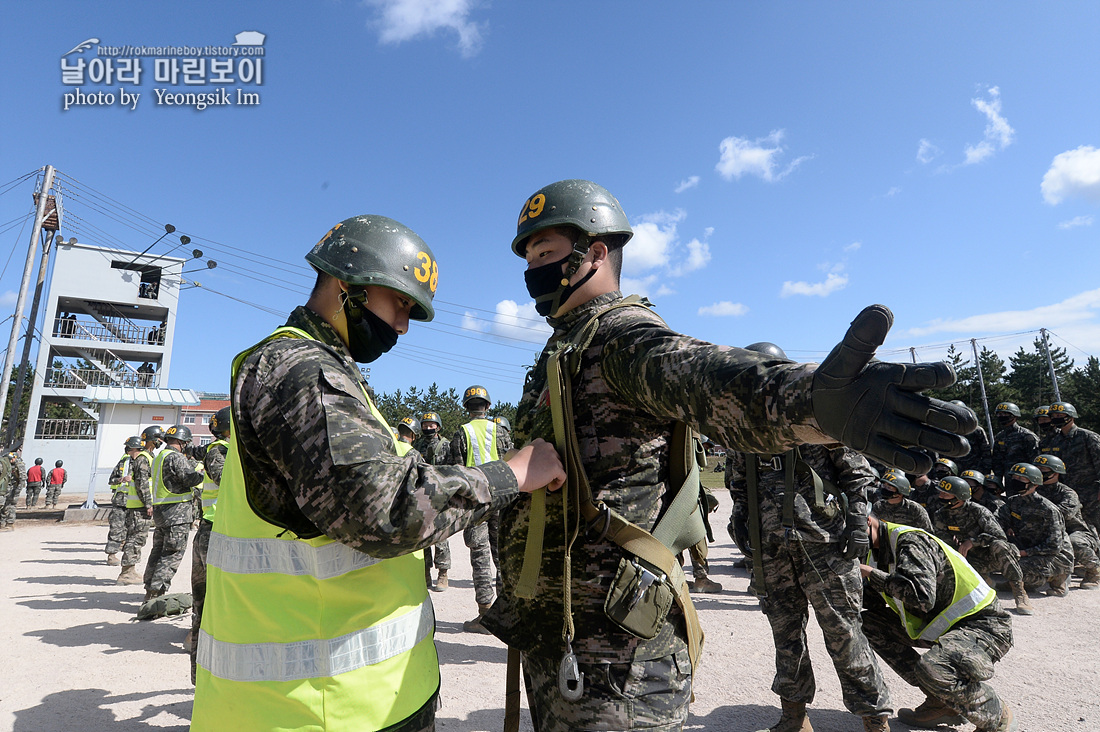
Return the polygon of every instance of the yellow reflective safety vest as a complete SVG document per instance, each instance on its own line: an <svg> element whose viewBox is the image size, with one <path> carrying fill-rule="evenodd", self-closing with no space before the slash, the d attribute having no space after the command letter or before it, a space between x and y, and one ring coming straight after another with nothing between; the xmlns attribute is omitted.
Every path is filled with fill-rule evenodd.
<svg viewBox="0 0 1100 732"><path fill-rule="evenodd" d="M236 430L233 426L221 482L216 521L211 532L207 564L207 590L198 642L196 691L191 730L253 730L379 730L402 721L420 710L437 691L441 682L434 640L434 613L424 580L423 551L381 560L323 536L304 540L258 517L248 505ZM271 336L314 339L302 330L283 327ZM388 425L364 391L367 405L380 424ZM254 347L234 358L234 381L239 367ZM398 454L406 454L408 445L393 444Z"/></svg>
<svg viewBox="0 0 1100 732"><path fill-rule="evenodd" d="M881 593L888 604L900 617L910 638L915 640L936 641L955 624L964 618L975 614L993 602L996 593L960 554L937 537L920 529L904 525L880 522L887 530L892 553L895 558L898 537L902 534L914 531L919 531L929 536L939 544L949 560L955 576L955 588L951 603L935 617L928 621L906 612L904 605L885 593ZM891 565L888 572L893 572L895 565Z"/></svg>
<svg viewBox="0 0 1100 732"><path fill-rule="evenodd" d="M137 491L135 482L132 473L127 486L127 494L126 509L144 508L145 505L140 498ZM144 456L151 466L155 459L145 449L138 453L139 456Z"/></svg>
<svg viewBox="0 0 1100 732"><path fill-rule="evenodd" d="M153 486L152 491L152 501L154 505L164 505L183 502L192 500L194 494L190 491L183 493L175 493L168 490L163 481L163 463L168 454L175 451L165 447L153 460L152 469Z"/></svg>
<svg viewBox="0 0 1100 732"><path fill-rule="evenodd" d="M219 493L219 484L214 482L212 478L204 472L204 479L202 485L201 501L202 505L202 518L207 521L213 521L215 513L216 504ZM224 446L228 448L228 442L224 439L218 439L207 445L207 450L213 449L218 446Z"/></svg>
<svg viewBox="0 0 1100 732"><path fill-rule="evenodd" d="M133 482L132 474L129 474L131 460L128 454L125 454L121 457L119 462L123 464L122 471L123 475L123 479L120 483L110 486L113 493L120 491L128 492L128 484Z"/></svg>
<svg viewBox="0 0 1100 732"><path fill-rule="evenodd" d="M497 447L496 435L497 423L487 419L476 419L462 425L467 444L466 467L472 467L477 466L500 459Z"/></svg>

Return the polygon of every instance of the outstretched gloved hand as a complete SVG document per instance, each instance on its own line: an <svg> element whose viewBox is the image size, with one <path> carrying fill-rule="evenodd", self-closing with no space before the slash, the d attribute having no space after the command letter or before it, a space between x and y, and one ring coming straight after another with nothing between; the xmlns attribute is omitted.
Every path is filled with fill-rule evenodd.
<svg viewBox="0 0 1100 732"><path fill-rule="evenodd" d="M840 344L835 347L817 369L811 393L814 416L823 432L856 450L908 473L923 474L932 468L932 458L909 447L922 447L941 455L959 457L969 453L969 444L963 436L977 428L977 417L969 409L920 395L918 391L948 387L956 381L953 369L947 363L909 364L880 362L873 359L877 347L881 345L893 322L892 312L882 304L866 307L855 319Z"/></svg>

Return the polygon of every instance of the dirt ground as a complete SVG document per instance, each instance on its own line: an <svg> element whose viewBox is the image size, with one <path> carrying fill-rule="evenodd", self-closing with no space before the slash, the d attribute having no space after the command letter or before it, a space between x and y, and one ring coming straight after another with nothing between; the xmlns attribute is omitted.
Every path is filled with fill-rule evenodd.
<svg viewBox="0 0 1100 732"><path fill-rule="evenodd" d="M15 531L0 534L0 643L4 662L0 674L0 731L29 732L187 730L193 697L183 643L191 623L190 615L141 623L133 620L143 588L115 586L118 569L104 564L105 525L35 520L23 513ZM1073 590L1067 598L1034 597L1035 616L1014 619L1015 647L997 667L993 685L1016 711L1026 732L1100 731L1100 664L1097 639L1100 591ZM740 555L721 529L711 547L712 577L724 585L722 594L697 596L696 602L707 636L687 730L753 731L766 727L777 719L777 698L769 691L773 672L773 647L768 625L755 600L746 594L747 574L731 565ZM432 594L437 617L436 641L442 666L442 708L438 715L438 730L461 732L502 729L506 650L495 638L462 632L462 623L475 612L468 554L459 538L450 539L455 563L451 590ZM808 631L819 691L809 717L818 732L862 730L862 724L842 708L839 685L812 617ZM922 696L885 668L896 707L915 706ZM190 553L177 575L171 591L190 591ZM720 494L719 516L729 516L729 497ZM81 504L83 496L70 496L68 503ZM524 711L522 729L532 729ZM909 729L895 720L893 729Z"/></svg>

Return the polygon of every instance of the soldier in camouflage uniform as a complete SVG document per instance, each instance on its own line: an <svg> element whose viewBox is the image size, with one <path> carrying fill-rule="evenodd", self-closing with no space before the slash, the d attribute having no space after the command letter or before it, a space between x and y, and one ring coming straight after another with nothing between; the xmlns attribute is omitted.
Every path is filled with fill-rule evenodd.
<svg viewBox="0 0 1100 732"><path fill-rule="evenodd" d="M1039 438L1039 451L1042 453L1047 453L1050 442L1055 433L1055 430L1049 415L1050 405L1043 405L1036 408L1034 412L1034 417L1036 424L1036 433Z"/></svg>
<svg viewBox="0 0 1100 732"><path fill-rule="evenodd" d="M497 455L502 458L512 446L511 437L497 423L485 416L491 404L487 388L475 384L465 390L462 401L463 406L467 411L470 420L456 430L450 441L449 464L473 467L489 460L494 449L468 438L483 429L489 440L494 443ZM476 603L479 615L463 623L463 628L468 632L488 634L488 630L482 625L481 618L494 601L497 571L493 562L493 554L488 523L500 521L495 513L489 516L488 521L468 528L463 532L463 539L470 552Z"/></svg>
<svg viewBox="0 0 1100 732"><path fill-rule="evenodd" d="M222 530L220 511L233 502L245 502L258 521L270 524L270 536L315 537L332 539L327 546L351 552L356 561L400 568L408 562L386 565L387 560L410 556L481 520L490 512L541 486L557 487L565 476L552 445L539 441L520 450L508 461L492 461L475 468L429 465L419 453L400 454L392 433L366 394L365 383L356 363L370 363L385 353L408 328L409 319L430 321L438 274L434 254L415 233L395 221L381 216L361 216L338 223L306 256L319 274L308 304L291 312L286 325L296 337L274 337L245 352L236 363L232 387L233 441L228 457L240 460L246 478L221 482L217 538ZM199 639L199 662L193 724L218 728L226 709L261 704L266 693L241 684L251 701L224 697L204 661L218 639L207 631L218 627L219 610L270 623L264 607L294 600L280 595L280 585L272 582L268 602L208 607ZM317 686L332 685L321 706L347 710L358 704L373 710L388 710L395 700L364 689L351 700L349 690L321 674ZM436 689L417 711L386 728L388 732L433 730L438 697ZM224 592L225 570L209 575L209 593ZM212 568L232 559L212 542L209 559ZM374 606L376 589L365 583L360 589L363 609ZM310 678L301 682L304 707L310 703ZM354 721L332 719L332 729L344 729ZM273 676L283 673L283 665L263 668ZM403 581L404 573L394 568L394 582ZM326 656L317 662L326 669L333 660ZM401 590L413 599L416 588ZM327 728L322 715L315 728Z"/></svg>
<svg viewBox="0 0 1100 732"><path fill-rule="evenodd" d="M1080 589L1093 589L1100 586L1100 540L1095 529L1085 522L1082 516L1079 497L1073 489L1059 481L1059 476L1065 474L1066 468L1062 460L1052 455L1039 455L1035 460L1035 465L1043 475L1043 484L1038 487L1037 492L1056 506L1062 512L1066 530L1073 548L1075 565L1083 570L1083 577L1080 585Z"/></svg>
<svg viewBox="0 0 1100 732"><path fill-rule="evenodd" d="M1004 402L997 405L995 412L995 420L1000 429L995 436L992 451L992 471L1007 485L1009 469L1016 463L1029 463L1039 452L1039 439L1034 433L1018 424L1021 414L1017 404Z"/></svg>
<svg viewBox="0 0 1100 732"><path fill-rule="evenodd" d="M145 601L161 596L167 592L185 552L193 517L192 499L195 487L202 483L203 475L181 450L189 444L192 436L189 428L183 425L174 425L165 432L165 450L156 459L154 469L153 523L154 529L150 554L143 577L146 590ZM187 495L187 500L173 500L172 495Z"/></svg>
<svg viewBox="0 0 1100 732"><path fill-rule="evenodd" d="M912 499L926 509L930 519L934 519L934 514L941 504L937 499L939 492L939 481L948 476L958 476L959 472L958 464L947 458L937 458L932 468L926 476L918 476L916 480L912 482L913 488Z"/></svg>
<svg viewBox="0 0 1100 732"><path fill-rule="evenodd" d="M1066 532L1062 513L1049 501L1036 491L1043 481L1041 470L1029 463L1018 463L1009 468L1009 477L1006 481L1007 502L998 512L997 517L1009 539L1019 550L1019 561L1026 589L1037 589L1049 581L1049 594L1062 597L1067 594L1066 584L1073 567L1073 549Z"/></svg>
<svg viewBox="0 0 1100 732"><path fill-rule="evenodd" d="M203 456L204 477L200 496L200 509L198 525L192 544L192 566L191 577L192 599L192 625L189 637L189 647L191 670L191 682L195 685L196 679L198 638L206 595L207 575L207 559L217 497L215 492L220 485L231 432L231 421L230 408L226 405L212 415L208 425L210 432L217 438L207 446Z"/></svg>
<svg viewBox="0 0 1100 732"><path fill-rule="evenodd" d="M128 492L128 484L131 478L130 457L125 451L110 474L108 482L112 492L111 508L108 515L108 522L109 528L105 551L107 555L106 564L110 566L118 566L120 562L118 554L126 537L126 504Z"/></svg>
<svg viewBox="0 0 1100 732"><path fill-rule="evenodd" d="M956 563L965 571L966 561L925 531L894 529L872 517L870 521L874 566L863 564L860 568L871 590L864 593L863 629L873 648L905 681L925 692L926 700L915 709L899 709L898 719L912 727L925 728L960 723L964 717L976 726L975 732L1013 732L1018 729L1014 716L987 681L994 675L994 666L1012 647L1011 617L1002 609L994 591L976 577L967 578L984 596L977 609L966 609L960 618L939 629L925 619L937 618L952 606L959 579ZM906 617L921 627L919 637L914 641L906 624ZM884 596L905 610L902 618L886 604ZM929 648L921 655L915 648Z"/></svg>
<svg viewBox="0 0 1100 732"><path fill-rule="evenodd" d="M62 459L55 461L55 468L49 471L47 478L46 496L44 502L44 508L56 507L61 493L67 482L68 474L64 468Z"/></svg>
<svg viewBox="0 0 1100 732"><path fill-rule="evenodd" d="M1031 615L1033 611L1023 584L1023 576L1016 547L1008 541L1004 530L990 510L970 500L971 490L967 480L950 475L939 482L939 505L933 515L934 534L966 558L973 568L986 577L992 572L1000 572L1012 590L1018 615Z"/></svg>
<svg viewBox="0 0 1100 732"><path fill-rule="evenodd" d="M16 504L14 499L11 494L13 491L12 485L11 472L6 470L0 470L0 531L14 531L14 527L16 519Z"/></svg>
<svg viewBox="0 0 1100 732"><path fill-rule="evenodd" d="M14 497L11 502L15 504L17 499L22 492L26 485L26 468L25 464L22 460L18 451L14 451L9 454L11 469L10 489L14 492Z"/></svg>
<svg viewBox="0 0 1100 732"><path fill-rule="evenodd" d="M427 412L420 417L422 437L414 443L414 447L418 450L428 464L435 465L448 465L450 458L450 440L440 436L442 424L440 414L433 412ZM451 555L449 540L445 538L435 545L424 548L425 560L425 578L429 588L439 592L446 591L449 587L448 573L451 566ZM431 570L434 565L438 572L434 586L431 579Z"/></svg>
<svg viewBox="0 0 1100 732"><path fill-rule="evenodd" d="M932 525L927 512L924 507L908 498L911 491L910 483L904 475L889 469L883 475L879 484L880 498L872 504L871 514L883 521L911 526L931 532Z"/></svg>
<svg viewBox="0 0 1100 732"><path fill-rule="evenodd" d="M45 481L45 472L42 458L36 458L34 465L27 472L27 484L26 508L33 508L37 506L37 502Z"/></svg>
<svg viewBox="0 0 1100 732"><path fill-rule="evenodd" d="M706 343L673 331L647 307L626 303L618 288L623 246L633 235L625 214L610 192L589 181L572 180L549 185L524 202L511 251L527 261L526 287L554 331L527 379L514 423L517 440L553 437L547 366L557 347L579 343L565 364L572 377L573 426L593 498L643 529L652 530L678 486L669 486L673 429L678 420L735 450L754 453L780 453L798 444L841 441L906 470L928 470L931 461L897 444L918 442L950 455L966 453L966 441L898 414L924 414L941 429L972 431L976 423L970 411L913 395L913 391L954 380L949 367L868 362L892 322L888 309L869 307L856 318L842 343L821 366L797 364L738 349ZM681 729L691 696L692 660L684 615L676 604L648 641L615 624L602 609L615 575L629 554L600 532L581 529L571 549L570 584L563 581L566 546L562 499L547 495L541 560L530 597L517 595L534 502L524 497L501 512L500 550L504 590L484 619L487 628L521 654L529 705L536 730ZM559 671L571 677L573 669L582 675L566 696L559 691ZM572 612L565 617L563 587L569 594Z"/></svg>
<svg viewBox="0 0 1100 732"><path fill-rule="evenodd" d="M960 472L966 470L973 470L984 473L991 472L992 461L991 448L989 438L983 427L979 425L975 430L965 436L970 444L970 452L964 457L956 461ZM952 404L965 407L965 403L960 400L952 400Z"/></svg>
<svg viewBox="0 0 1100 732"><path fill-rule="evenodd" d="M151 455L164 431L159 427L151 427L142 432L142 437L128 439L124 446L130 459L131 481L129 485L125 521L126 534L121 547L121 572L115 583L120 585L143 584L143 579L136 572L135 567L140 560L141 550L147 539L153 508L151 486Z"/></svg>
<svg viewBox="0 0 1100 732"><path fill-rule="evenodd" d="M1073 405L1065 402L1058 402L1050 406L1050 420L1054 431L1044 452L1061 458L1066 467L1064 483L1077 492L1082 504L1082 514L1086 521L1100 532L1100 436L1095 432L1081 428L1074 423L1078 415Z"/></svg>
<svg viewBox="0 0 1100 732"><path fill-rule="evenodd" d="M997 511L1005 502L996 491L1001 489L1001 485L994 476L968 469L961 472L959 477L965 480L971 489L971 501L985 507L995 516Z"/></svg>

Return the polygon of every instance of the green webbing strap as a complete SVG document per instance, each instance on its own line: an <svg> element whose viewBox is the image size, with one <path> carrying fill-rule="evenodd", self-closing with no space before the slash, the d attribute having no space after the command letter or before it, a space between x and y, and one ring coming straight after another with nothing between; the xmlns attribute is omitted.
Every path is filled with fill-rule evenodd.
<svg viewBox="0 0 1100 732"><path fill-rule="evenodd" d="M546 489L542 488L533 492L531 496L531 502L523 564L518 582L515 591L516 596L526 599L533 599L535 595L535 587L538 581L543 545L546 514Z"/></svg>
<svg viewBox="0 0 1100 732"><path fill-rule="evenodd" d="M520 684L521 654L518 648L510 647L508 649L506 676L506 697L504 727L504 732L518 732L520 720Z"/></svg>
<svg viewBox="0 0 1100 732"><path fill-rule="evenodd" d="M671 452L673 465L678 465L677 469L670 468L670 485L681 485L672 502L652 532L653 537L670 549L671 553L676 554L706 538L706 533L699 502L700 478L698 465L694 458L694 448L687 426L679 421L674 427ZM689 467L682 482L677 480L677 473L684 473L684 467Z"/></svg>
<svg viewBox="0 0 1100 732"><path fill-rule="evenodd" d="M762 529L759 508L758 456L750 453L744 453L748 499L748 525L753 565L753 575L751 585L753 594L764 600L768 597L766 582L764 578L762 555Z"/></svg>

